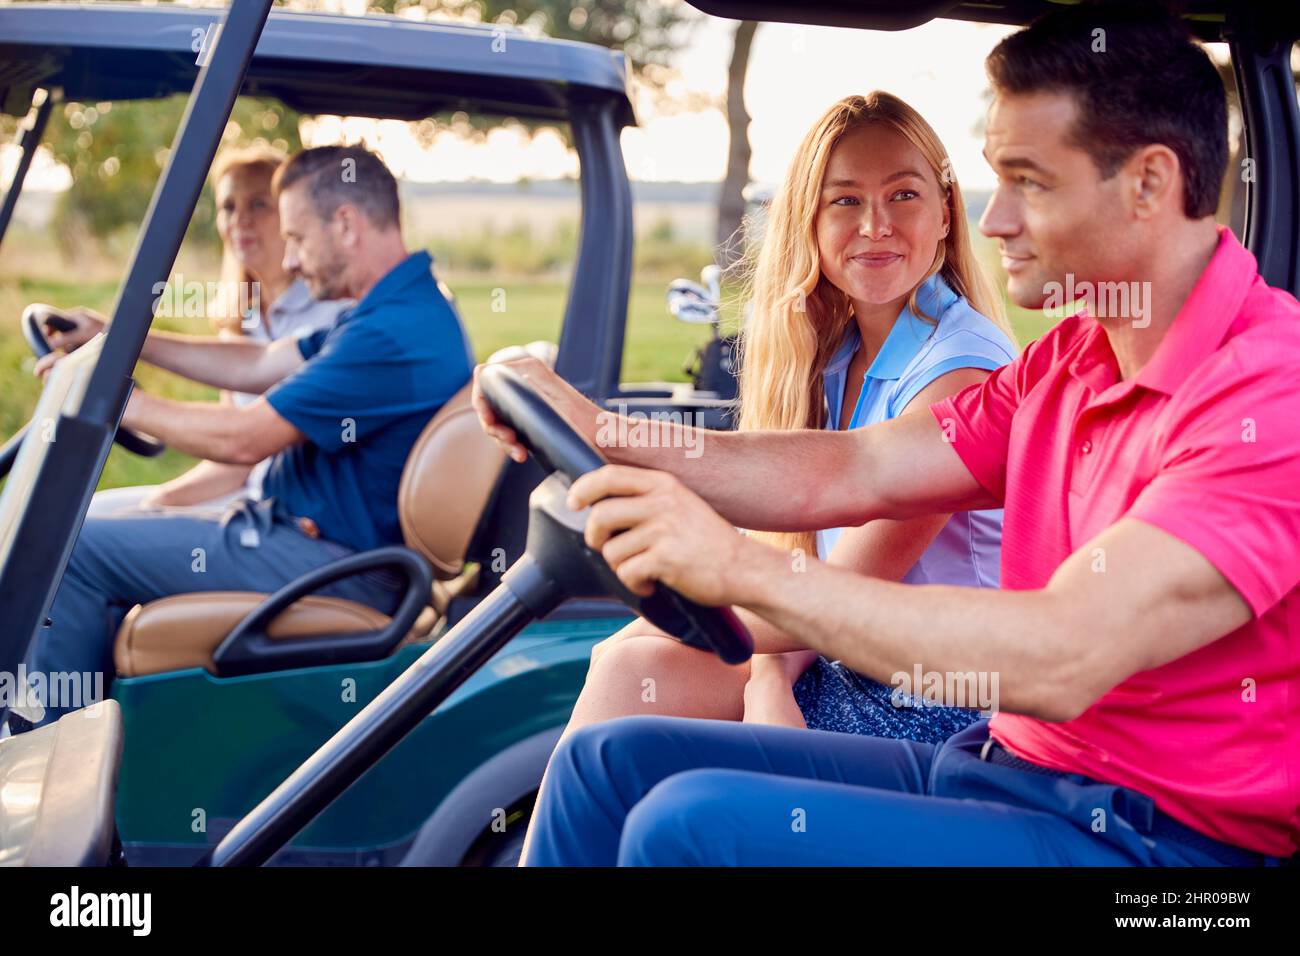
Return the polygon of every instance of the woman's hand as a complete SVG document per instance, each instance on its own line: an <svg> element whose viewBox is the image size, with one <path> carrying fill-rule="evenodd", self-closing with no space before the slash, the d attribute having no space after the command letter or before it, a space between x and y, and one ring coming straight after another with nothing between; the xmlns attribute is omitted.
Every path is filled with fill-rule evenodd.
<svg viewBox="0 0 1300 956"><path fill-rule="evenodd" d="M243 490L253 466L229 464L204 460L199 462L188 471L155 488L142 499L139 505L141 509L180 507L190 507L203 504Z"/></svg>
<svg viewBox="0 0 1300 956"><path fill-rule="evenodd" d="M64 353L55 351L41 357L36 360L33 370L33 374L44 382L50 372L59 361L66 357Z"/></svg>
<svg viewBox="0 0 1300 956"><path fill-rule="evenodd" d="M744 722L777 726L804 728L806 723L793 694L793 686L818 656L817 651L810 649L774 654L755 654L750 661L750 677L744 689Z"/></svg>
<svg viewBox="0 0 1300 956"><path fill-rule="evenodd" d="M137 506L139 510L152 510L159 509L170 506L172 503L167 500L162 487L147 494L140 499Z"/></svg>
<svg viewBox="0 0 1300 956"><path fill-rule="evenodd" d="M751 681L776 680L788 688L793 686L818 656L818 651L811 649L771 654L755 654L751 660Z"/></svg>

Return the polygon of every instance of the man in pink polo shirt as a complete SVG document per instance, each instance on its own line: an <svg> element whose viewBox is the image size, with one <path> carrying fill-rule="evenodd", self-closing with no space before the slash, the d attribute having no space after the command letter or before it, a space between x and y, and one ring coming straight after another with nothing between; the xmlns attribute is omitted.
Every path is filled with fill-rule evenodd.
<svg viewBox="0 0 1300 956"><path fill-rule="evenodd" d="M1000 179L980 226L1000 243L1014 301L1036 307L1071 287L1090 301L990 378L923 412L854 432L708 434L701 457L687 459L669 433L656 449L605 449L617 463L576 481L569 503L591 507L586 536L635 592L661 582L705 604L746 606L790 635L760 652L812 647L869 676L950 704L978 704L999 712L941 745L673 718L628 718L580 730L558 747L535 813L528 863L1260 865L1300 847L1300 343L1300 302L1260 280L1254 258L1213 217L1226 161L1225 93L1212 64L1177 21L1147 9L1068 7L1001 42L987 60L994 91L984 153ZM790 557L735 534L731 526L793 531L1003 506L1002 591L890 583ZM596 409L538 366L520 367L580 430L594 436ZM952 698L972 686L995 689L993 701ZM489 428L507 445L515 438L482 410Z"/></svg>

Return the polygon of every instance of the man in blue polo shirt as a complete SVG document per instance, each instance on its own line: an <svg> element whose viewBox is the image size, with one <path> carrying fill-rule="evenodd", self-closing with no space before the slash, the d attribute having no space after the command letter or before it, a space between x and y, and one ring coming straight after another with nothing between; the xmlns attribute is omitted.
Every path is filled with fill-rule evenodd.
<svg viewBox="0 0 1300 956"><path fill-rule="evenodd" d="M354 298L358 303L329 330L270 343L152 332L142 351L142 360L218 388L262 395L245 406L167 400L135 389L121 425L151 434L179 451L208 460L250 464L272 457L260 502L240 498L223 512L175 508L92 518L84 523L44 629L27 653L27 674L43 674L46 687L59 686L57 674L101 674L105 689L112 682L112 639L129 608L174 594L201 591L274 591L303 573L355 551L402 542L396 503L401 471L419 434L438 409L471 379L472 355L461 323L433 277L427 252L409 253L401 236L397 183L379 158L360 146L307 149L282 166L274 179L286 246L285 264L320 299ZM341 581L319 592L351 599L391 613L400 596L390 575L380 570ZM70 708L51 698L34 705L8 715L13 731L49 722ZM101 330L101 322L82 314L77 329L52 338L54 344L73 349Z"/></svg>

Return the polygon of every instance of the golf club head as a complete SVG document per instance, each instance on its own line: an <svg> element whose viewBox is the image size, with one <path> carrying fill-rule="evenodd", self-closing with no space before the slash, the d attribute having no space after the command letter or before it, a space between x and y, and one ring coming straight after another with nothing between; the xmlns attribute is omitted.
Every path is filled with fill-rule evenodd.
<svg viewBox="0 0 1300 956"><path fill-rule="evenodd" d="M692 280L684 278L678 278L669 283L668 294L670 298L675 295L693 295L703 299L709 299L708 289L703 285Z"/></svg>
<svg viewBox="0 0 1300 956"><path fill-rule="evenodd" d="M667 298L668 311L676 318L690 324L714 324L717 320L717 303L715 298L711 296L706 288L691 280L680 278L670 283Z"/></svg>
<svg viewBox="0 0 1300 956"><path fill-rule="evenodd" d="M710 300L716 305L720 300L722 268L715 264L711 264L704 267L701 271L701 279L708 292Z"/></svg>

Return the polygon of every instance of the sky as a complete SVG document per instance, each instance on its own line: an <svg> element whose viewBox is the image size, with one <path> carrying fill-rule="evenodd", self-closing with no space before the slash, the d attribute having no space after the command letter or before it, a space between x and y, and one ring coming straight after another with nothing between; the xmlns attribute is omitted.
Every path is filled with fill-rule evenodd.
<svg viewBox="0 0 1300 956"><path fill-rule="evenodd" d="M881 88L902 97L927 117L947 146L959 179L968 187L990 187L993 179L980 154L982 143L975 129L985 110L983 57L1011 28L942 21L909 31L891 33L768 23L757 30L744 92L751 117L752 178L760 182L779 183L799 139L825 108L842 96ZM508 183L522 174L538 180L575 174L578 162L557 135L543 131L529 143L525 134L506 129L494 131L486 145L472 144L450 133L440 134L430 151L421 151L404 123L326 118L309 126L306 138L312 143L336 142L340 136L361 137L376 146L399 174L420 181L479 177ZM718 181L724 175L728 141L725 118L717 108L697 111L657 110L649 96L641 95L637 104L641 126L623 132L624 159L634 181ZM672 61L682 75L668 89L669 99L723 98L734 23L705 17Z"/></svg>
<svg viewBox="0 0 1300 956"><path fill-rule="evenodd" d="M982 140L974 131L985 110L983 58L1011 28L939 20L913 30L894 33L767 23L756 34L744 96L751 116L752 178L761 182L779 183L801 137L827 107L843 96L880 89L899 95L926 117L947 147L959 179L967 186L991 185L993 178L981 156ZM726 123L721 113L711 112L653 118L644 129L625 133L624 146L629 170L636 179L722 179L727 145ZM677 60L686 88L722 95L731 43L731 22L709 18ZM690 150L673 147L683 141L693 144Z"/></svg>
<svg viewBox="0 0 1300 956"><path fill-rule="evenodd" d="M779 184L797 143L819 114L841 96L881 89L899 95L927 118L946 146L959 181L968 189L991 189L995 179L981 155L982 139L977 131L986 107L983 58L1011 27L939 20L908 31L887 32L765 23L757 31L744 93L751 118L752 180ZM306 120L303 142L312 145L360 139L379 149L398 176L420 181L551 179L577 174L577 158L556 133L544 130L532 137L509 127L492 131L484 144L472 142L452 132L439 133L430 149L421 148L405 122L323 117ZM630 177L643 181L720 181L724 173L729 136L721 109L659 109L645 94L637 96L640 126L623 131L623 148ZM680 75L667 90L673 103L713 99L721 106L734 22L703 16L672 60ZM39 154L28 180L28 189L58 189L66 185L67 173ZM18 158L15 146L0 147L0 181L7 181ZM365 0L313 0L346 11Z"/></svg>

